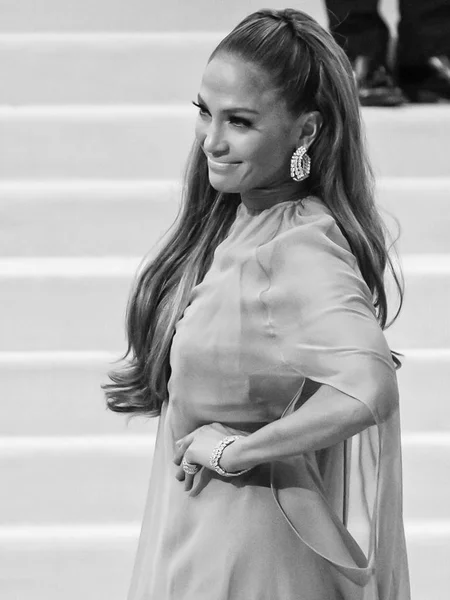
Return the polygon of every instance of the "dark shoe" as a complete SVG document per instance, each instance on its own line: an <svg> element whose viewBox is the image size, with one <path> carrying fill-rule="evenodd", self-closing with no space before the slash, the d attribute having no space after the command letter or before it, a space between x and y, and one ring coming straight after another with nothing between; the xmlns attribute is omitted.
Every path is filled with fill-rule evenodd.
<svg viewBox="0 0 450 600"><path fill-rule="evenodd" d="M358 89L360 102L362 106L392 107L404 104L406 100L400 88L396 86L391 75L383 64L377 63L369 57L365 56L358 56L352 63L354 73Z"/></svg>
<svg viewBox="0 0 450 600"><path fill-rule="evenodd" d="M450 101L450 59L446 56L435 56L429 58L424 64L417 66L399 66L397 70L398 74L399 83L405 94L411 102L418 103L433 103L443 101Z"/></svg>

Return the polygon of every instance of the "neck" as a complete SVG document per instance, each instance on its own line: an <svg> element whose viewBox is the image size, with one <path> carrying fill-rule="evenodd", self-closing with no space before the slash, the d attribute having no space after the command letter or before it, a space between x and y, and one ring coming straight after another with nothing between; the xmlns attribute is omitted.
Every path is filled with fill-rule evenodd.
<svg viewBox="0 0 450 600"><path fill-rule="evenodd" d="M308 195L308 190L306 182L294 182L293 180L277 184L272 187L260 188L252 189L247 192L241 193L241 199L243 204L250 209L263 210L281 202L293 200L300 200Z"/></svg>

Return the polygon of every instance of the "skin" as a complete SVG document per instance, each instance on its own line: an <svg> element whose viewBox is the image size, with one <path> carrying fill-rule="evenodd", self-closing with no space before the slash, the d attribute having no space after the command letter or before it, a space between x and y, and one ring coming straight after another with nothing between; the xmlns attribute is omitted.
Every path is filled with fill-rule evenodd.
<svg viewBox="0 0 450 600"><path fill-rule="evenodd" d="M295 117L289 113L279 93L271 84L266 74L254 65L228 55L218 55L207 65L201 84L197 101L200 108L195 131L197 139L208 159L210 185L219 191L240 193L242 202L252 208L266 208L278 202L299 198L307 194L307 182L294 182L290 176L290 159L295 149L303 145L307 148L311 146L320 129L321 118L318 112L308 112Z"/></svg>
<svg viewBox="0 0 450 600"><path fill-rule="evenodd" d="M309 148L319 133L322 118L318 112L309 112L294 116L287 111L284 101L273 87L266 73L254 65L228 55L218 55L207 65L200 88L198 102L200 106L196 127L196 136L208 159L210 184L219 191L240 193L242 201L248 208L265 209L279 202L300 198L308 194L307 182L294 182L290 177L290 161L293 151L301 145ZM375 423L374 417L364 404L327 385L321 385L300 408L290 415L267 425L251 434L216 423L202 426L178 441L173 463L177 464L176 478L184 483L186 492L192 489L195 475L186 475L180 463L185 455L188 462L210 468L209 459L215 446L227 435L238 434L244 436L224 449L220 464L226 471L236 471L274 460L328 447L352 436ZM236 163L221 168L214 163Z"/></svg>

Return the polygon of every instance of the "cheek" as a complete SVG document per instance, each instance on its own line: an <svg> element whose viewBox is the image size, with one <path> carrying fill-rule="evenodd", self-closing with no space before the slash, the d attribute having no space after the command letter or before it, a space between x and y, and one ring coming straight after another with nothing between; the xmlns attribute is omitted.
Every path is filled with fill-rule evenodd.
<svg viewBox="0 0 450 600"><path fill-rule="evenodd" d="M199 118L197 118L195 126L195 136L197 140L201 145L205 139L205 135L204 126L202 122Z"/></svg>
<svg viewBox="0 0 450 600"><path fill-rule="evenodd" d="M249 135L244 137L235 139L234 147L237 154L242 161L249 163L254 167L263 166L267 163L270 152L270 144L260 136L254 136Z"/></svg>
<svg viewBox="0 0 450 600"><path fill-rule="evenodd" d="M282 165L286 163L287 158L286 158L289 153L286 143L286 139L281 140L278 136L272 138L266 139L253 150L252 162L261 169L276 170Z"/></svg>

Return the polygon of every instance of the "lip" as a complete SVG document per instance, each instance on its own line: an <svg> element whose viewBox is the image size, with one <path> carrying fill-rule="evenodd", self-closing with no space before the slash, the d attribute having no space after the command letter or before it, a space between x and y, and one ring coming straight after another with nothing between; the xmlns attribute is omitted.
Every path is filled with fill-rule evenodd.
<svg viewBox="0 0 450 600"><path fill-rule="evenodd" d="M225 171L235 167L241 163L237 162L218 162L213 160L208 157L208 163L209 167L213 170L221 171Z"/></svg>

